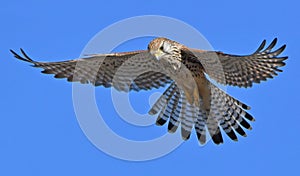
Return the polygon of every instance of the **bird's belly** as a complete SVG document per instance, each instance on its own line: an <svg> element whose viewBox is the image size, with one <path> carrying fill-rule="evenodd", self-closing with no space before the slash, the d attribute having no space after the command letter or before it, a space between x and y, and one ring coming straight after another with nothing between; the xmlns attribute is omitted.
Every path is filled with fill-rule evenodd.
<svg viewBox="0 0 300 176"><path fill-rule="evenodd" d="M200 106L204 106L205 109L209 110L210 108L210 98L211 94L209 86L209 81L208 81L203 73L194 74L190 71L183 70L178 72L175 80L178 86L183 92L189 104L199 107Z"/></svg>

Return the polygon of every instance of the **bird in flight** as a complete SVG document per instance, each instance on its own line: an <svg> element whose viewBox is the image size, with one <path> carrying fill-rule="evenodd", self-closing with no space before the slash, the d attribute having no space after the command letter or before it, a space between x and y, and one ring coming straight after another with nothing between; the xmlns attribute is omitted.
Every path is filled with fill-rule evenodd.
<svg viewBox="0 0 300 176"><path fill-rule="evenodd" d="M189 139L193 128L195 129L198 140L201 144L205 144L209 136L215 144L223 143L222 129L231 140L238 141L237 135L246 136L245 129L251 130L250 121L256 120L246 111L251 110L249 106L229 95L209 80L213 80L220 84L241 87L251 87L253 83L259 83L277 75L278 72L283 72L278 68L285 65L284 61L289 57L278 56L285 50L286 44L277 49L273 49L277 42L276 38L265 48L266 43L265 39L253 54L247 55L234 55L216 51L208 51L189 48L175 41L165 38L159 37L151 41L148 46L147 50L141 50L137 51L90 55L82 59L54 62L40 62L33 60L21 49L22 56L11 50L12 54L18 59L31 63L34 67L43 68L42 73L49 74L54 74L54 78L65 78L71 82L79 82L85 84L89 83L95 86L113 87L117 90L126 92L131 91L149 90L154 88L167 87L163 93L149 110L149 114L157 116L156 124L161 126L167 124L169 133L174 133L180 127L182 139L185 140Z"/></svg>

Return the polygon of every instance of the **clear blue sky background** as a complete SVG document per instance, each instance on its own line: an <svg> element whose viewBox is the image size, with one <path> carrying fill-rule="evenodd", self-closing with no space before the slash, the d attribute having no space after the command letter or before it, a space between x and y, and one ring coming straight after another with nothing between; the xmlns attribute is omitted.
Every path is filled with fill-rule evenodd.
<svg viewBox="0 0 300 176"><path fill-rule="evenodd" d="M300 33L299 22L300 16L299 9L300 3L294 0L278 1L263 1L259 0L247 1L168 1L120 1L112 0L103 2L86 0L87 1L21 1L11 0L0 2L0 20L1 24L0 41L0 69L1 81L0 104L0 175L171 175L218 175L223 174L230 175L298 175L300 159L299 125L300 121L299 104L299 74L300 58L299 49ZM113 158L100 151L90 143L81 130L77 122L72 103L72 85L64 80L56 80L49 76L40 74L38 69L34 69L27 64L16 60L9 54L9 49L23 48L34 58L46 61L56 61L77 58L85 45L97 32L115 22L132 16L149 14L169 16L183 21L193 26L205 36L216 50L221 50L228 53L245 54L252 53L263 39L270 41L275 37L279 37L279 44L287 44L287 48L284 54L289 56L284 72L274 79L255 86L250 89L228 89L231 94L252 106L251 112L256 118L252 131L248 131L248 138L242 138L236 143L225 138L225 144L218 146L211 143L203 147L199 147L196 141L195 135L173 152L159 159L145 162L130 162ZM164 127L135 128L131 125L121 124L121 131L131 132L133 138L143 139L142 135L157 130L159 134L165 131ZM112 105L108 103L105 108L107 114L118 123L118 116L110 110ZM97 89L98 99L105 98L110 91L101 88ZM144 45L136 45L121 49L141 49L146 48L146 41Z"/></svg>

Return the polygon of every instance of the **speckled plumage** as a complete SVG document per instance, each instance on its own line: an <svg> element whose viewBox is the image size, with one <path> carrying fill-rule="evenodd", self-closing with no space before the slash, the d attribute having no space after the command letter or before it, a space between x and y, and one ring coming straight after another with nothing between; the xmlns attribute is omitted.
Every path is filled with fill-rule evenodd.
<svg viewBox="0 0 300 176"><path fill-rule="evenodd" d="M168 121L168 131L172 133L176 131L180 124L182 137L185 140L189 139L192 129L195 129L198 139L201 144L205 143L207 139L207 133L210 135L214 143L218 144L223 143L223 138L221 133L221 129L233 140L237 140L236 134L246 136L244 129L251 129L249 122L255 120L247 111L250 107L227 94L209 81L206 77L206 74L217 82L222 84L243 87L251 87L253 83L257 83L268 78L272 78L280 71L279 67L286 65L283 61L288 57L277 57L285 50L285 45L274 51L271 51L276 44L277 39L273 40L269 46L265 48L266 41L262 42L257 51L250 55L243 56L226 54L221 52L208 51L193 49L187 47L174 41L164 38L157 38L149 43L147 50L143 50L130 52L92 55L86 58L59 62L38 62L31 59L21 50L23 57L11 50L15 57L21 60L32 63L35 67L39 67L45 69L41 72L48 74L54 74L56 78L67 78L68 81L74 81L84 83L90 83L96 86L113 87L120 91L128 91L133 90L138 91L161 87L169 85L167 89L150 109L149 114L153 115L157 115L156 125L163 125Z"/></svg>

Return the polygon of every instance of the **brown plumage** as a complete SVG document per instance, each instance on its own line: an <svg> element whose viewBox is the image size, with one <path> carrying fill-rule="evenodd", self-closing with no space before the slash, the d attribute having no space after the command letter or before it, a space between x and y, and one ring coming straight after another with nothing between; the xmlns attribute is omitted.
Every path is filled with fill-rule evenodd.
<svg viewBox="0 0 300 176"><path fill-rule="evenodd" d="M242 136L246 136L244 129L251 129L250 121L254 121L254 119L247 111L250 107L227 94L209 81L206 77L206 74L217 82L222 84L243 87L251 87L253 83L257 83L277 75L281 70L278 68L285 65L284 61L288 57L277 57L285 50L285 45L274 51L273 49L278 39L274 39L269 46L265 48L266 41L264 40L257 50L253 54L243 56L226 54L221 52L208 51L193 49L187 47L174 41L164 38L157 38L149 43L148 50L144 50L129 52L93 55L82 59L57 62L38 62L29 58L21 48L23 57L11 50L15 57L21 60L32 63L34 67L39 67L45 69L41 72L48 74L54 74L54 78L67 78L68 81L72 81L84 83L90 83L96 86L113 87L120 91L128 91L132 90L139 91L162 87L169 85L167 89L150 109L149 114L153 115L157 115L156 125L163 125L168 121L168 131L172 133L176 131L180 124L182 137L185 140L189 139L192 129L195 128L198 139L201 144L205 143L207 139L207 131L215 144L223 143L223 138L221 133L221 129L233 140L237 141L236 133Z"/></svg>

